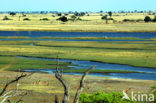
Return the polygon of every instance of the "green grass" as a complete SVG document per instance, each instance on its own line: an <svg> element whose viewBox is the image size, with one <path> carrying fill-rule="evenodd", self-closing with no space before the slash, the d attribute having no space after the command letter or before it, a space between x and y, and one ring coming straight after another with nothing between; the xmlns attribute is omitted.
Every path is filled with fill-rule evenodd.
<svg viewBox="0 0 156 103"><path fill-rule="evenodd" d="M110 63L125 64L133 66L147 67L156 68L156 62L155 64L156 58L156 46L154 45L150 45L147 43L155 43L155 41L147 42L142 42L142 41L137 44L129 44L134 42L76 42L50 41L32 41L37 45L35 46L26 45L28 44L26 43L31 41L24 42L23 40L22 42L18 41L16 46L16 41L5 41L5 45L0 45L0 55L17 55L35 57L55 58L59 51L59 57L63 59L71 59L84 60L88 60L102 62Z"/></svg>
<svg viewBox="0 0 156 103"><path fill-rule="evenodd" d="M144 73L142 72L131 71L121 70L107 70L93 69L95 70L91 70L90 73L100 73L104 74L115 73ZM62 72L67 73L83 73L87 70L85 69L73 69L71 70L65 70Z"/></svg>
<svg viewBox="0 0 156 103"><path fill-rule="evenodd" d="M100 49L115 49L115 50L119 49L123 50L121 49L125 50L123 49L127 50L125 49L130 50L141 50L139 49L146 50L152 50L154 49L155 51L156 47L155 45L146 45L149 43L156 43L156 41L146 42L145 40L145 44L143 40L140 44L134 44L138 42L115 42L117 41L111 42L93 42L83 41L79 42L73 41L45 41L47 42L43 41L39 41L41 42L37 42L34 44L40 46L55 47L62 47L67 48L65 47L78 48L90 48L97 49L95 48Z"/></svg>
<svg viewBox="0 0 156 103"><path fill-rule="evenodd" d="M57 62L56 64L56 62L52 61L39 60L29 59L17 57L4 56L0 56L0 70L4 70L15 71L29 69L55 69L56 67ZM65 69L69 67L66 67L72 63L60 63L61 67Z"/></svg>

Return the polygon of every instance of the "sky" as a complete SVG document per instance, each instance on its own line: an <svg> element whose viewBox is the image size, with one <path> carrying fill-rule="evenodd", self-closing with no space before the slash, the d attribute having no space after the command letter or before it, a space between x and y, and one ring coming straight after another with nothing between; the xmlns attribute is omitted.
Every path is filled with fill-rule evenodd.
<svg viewBox="0 0 156 103"><path fill-rule="evenodd" d="M101 11L99 10L108 11L118 11L122 10L127 11L132 11L136 10L141 11L147 10L145 11L152 10L156 11L156 0L2 0L0 3L0 11Z"/></svg>

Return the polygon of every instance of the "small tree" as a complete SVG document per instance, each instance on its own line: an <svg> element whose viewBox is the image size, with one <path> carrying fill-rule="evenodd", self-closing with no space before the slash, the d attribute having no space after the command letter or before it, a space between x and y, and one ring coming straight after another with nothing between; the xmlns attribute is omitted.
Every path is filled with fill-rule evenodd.
<svg viewBox="0 0 156 103"><path fill-rule="evenodd" d="M63 22L69 21L68 20L68 18L64 16L61 17L56 20L59 20Z"/></svg>
<svg viewBox="0 0 156 103"><path fill-rule="evenodd" d="M112 15L112 12L111 11L109 12L108 13L111 19Z"/></svg>
<svg viewBox="0 0 156 103"><path fill-rule="evenodd" d="M12 16L15 16L17 14L14 12L10 12L11 17Z"/></svg>
<svg viewBox="0 0 156 103"><path fill-rule="evenodd" d="M6 16L2 19L5 20L12 20L10 19Z"/></svg>
<svg viewBox="0 0 156 103"><path fill-rule="evenodd" d="M74 15L71 16L72 19L76 19L77 17Z"/></svg>
<svg viewBox="0 0 156 103"><path fill-rule="evenodd" d="M146 22L150 22L151 20L152 19L148 16L146 16L144 20Z"/></svg>
<svg viewBox="0 0 156 103"><path fill-rule="evenodd" d="M98 11L101 13L103 13L103 10Z"/></svg>
<svg viewBox="0 0 156 103"><path fill-rule="evenodd" d="M156 22L156 15L152 21L155 22Z"/></svg>
<svg viewBox="0 0 156 103"><path fill-rule="evenodd" d="M62 14L61 13L57 13L57 16L62 16Z"/></svg>
<svg viewBox="0 0 156 103"><path fill-rule="evenodd" d="M75 16L79 16L79 13L77 12L74 13Z"/></svg>
<svg viewBox="0 0 156 103"><path fill-rule="evenodd" d="M108 19L107 15L101 17L102 20L106 20L106 24L108 24Z"/></svg>
<svg viewBox="0 0 156 103"><path fill-rule="evenodd" d="M81 12L80 11L79 16L84 16L85 14L85 12Z"/></svg>

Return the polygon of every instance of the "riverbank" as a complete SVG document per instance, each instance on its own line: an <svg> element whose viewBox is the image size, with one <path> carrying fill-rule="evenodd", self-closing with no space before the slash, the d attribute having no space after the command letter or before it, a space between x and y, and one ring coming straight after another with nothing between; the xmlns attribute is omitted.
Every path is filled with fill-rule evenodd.
<svg viewBox="0 0 156 103"><path fill-rule="evenodd" d="M31 103L31 102L35 103L39 103L42 101L44 101L44 103L48 103L54 101L55 94L56 95L58 95L60 100L63 96L63 90L62 86L59 82L55 77L54 75L49 74L37 73L36 73L31 76L27 78L20 80L19 85L20 83L19 89L26 90L28 93L28 95L23 98L25 102L27 102ZM111 78L97 77L87 76L85 83L86 85L83 92L81 93L87 93L106 92L106 93L113 92L121 92L130 88L131 88L131 91L143 93L149 93L152 86L156 86L156 81L148 80L141 80L127 79ZM78 87L81 76L69 75L63 75L63 76L71 85L71 102L73 98L77 88ZM2 88L5 82L11 80L17 76L18 73L18 75L21 73L15 72L0 72L0 81L4 81L0 83L0 88ZM35 83L40 80L42 82L39 84L35 84ZM10 86L8 90L15 88L13 87L15 86ZM46 83L49 83L49 85L46 85ZM5 79L6 77L6 81Z"/></svg>

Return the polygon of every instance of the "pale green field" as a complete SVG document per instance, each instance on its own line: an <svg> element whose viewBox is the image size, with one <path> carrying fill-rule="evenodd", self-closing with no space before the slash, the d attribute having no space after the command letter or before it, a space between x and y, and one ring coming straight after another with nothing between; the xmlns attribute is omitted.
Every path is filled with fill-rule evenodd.
<svg viewBox="0 0 156 103"><path fill-rule="evenodd" d="M19 21L19 16L21 16L21 14L18 14L14 16L10 16L9 14L0 14L0 28L1 32L3 30L7 31L8 30L29 30L34 31L32 30L39 31L83 31L102 32L156 32L156 23L148 23L140 22L134 23L136 22L131 22L125 23L121 21L124 19L131 19L135 20L142 19L142 20L149 14L143 13L138 13L130 14L132 13L124 14L126 13L121 14L115 13L117 14L113 14L112 19L113 17L115 21L114 24L112 20L109 20L109 24L106 24L105 20L101 20L101 17L103 17L99 14L93 13L89 15L91 16L85 16L79 17L83 20L72 21L68 20L70 21L63 23L65 22L58 21L55 19L60 18L54 14L27 14L27 17L21 17ZM13 20L11 20L3 21L4 16L9 16L7 17ZM50 20L48 21L42 21L39 19L43 19L43 18L47 18ZM30 21L23 21L24 18L28 18L32 20ZM69 20L71 18L72 14L71 14L67 16ZM151 18L154 18L154 15L150 15ZM55 15L55 17L52 17L52 15ZM102 14L105 15L107 14Z"/></svg>
<svg viewBox="0 0 156 103"><path fill-rule="evenodd" d="M98 42L75 42L53 41L33 41L36 45L32 46L27 43L32 41L23 42L17 41L6 41L8 42L3 41L5 42L0 42L1 43L0 48L0 54L3 55L18 55L34 57L57 58L56 57L59 51L59 54L60 58L65 59L87 60L102 62L110 63L125 64L135 66L146 67L150 67L155 68L156 66L156 46L142 43L143 44L129 44L129 42L125 42L119 43L121 42L108 43L102 42L104 43ZM156 43L154 42L156 41L152 42L150 43Z"/></svg>

